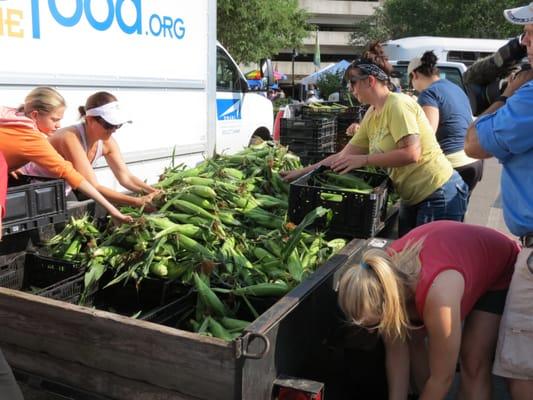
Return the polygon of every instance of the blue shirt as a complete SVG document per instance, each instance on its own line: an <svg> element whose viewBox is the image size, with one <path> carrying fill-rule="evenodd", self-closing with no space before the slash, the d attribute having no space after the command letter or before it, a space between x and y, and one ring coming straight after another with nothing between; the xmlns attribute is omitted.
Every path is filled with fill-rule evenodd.
<svg viewBox="0 0 533 400"><path fill-rule="evenodd" d="M421 92L418 98L418 103L423 107L428 105L439 109L439 122L436 133L436 137L444 154L450 154L464 149L464 141L467 129L472 121L472 112L468 97L460 87L446 79L439 79Z"/></svg>
<svg viewBox="0 0 533 400"><path fill-rule="evenodd" d="M522 236L528 233L533 233L533 81L530 81L517 90L508 100L506 104L494 113L480 117L476 122L476 127L480 144L483 149L497 158L503 166L501 180L501 189L504 217L509 230L517 236Z"/></svg>

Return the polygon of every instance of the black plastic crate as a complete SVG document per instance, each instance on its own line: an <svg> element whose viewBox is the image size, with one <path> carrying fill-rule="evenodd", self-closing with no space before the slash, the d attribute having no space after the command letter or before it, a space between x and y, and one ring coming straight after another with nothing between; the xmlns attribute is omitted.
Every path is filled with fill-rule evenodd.
<svg viewBox="0 0 533 400"><path fill-rule="evenodd" d="M66 204L64 184L64 180L41 177L34 177L22 175L17 179L10 178L6 199L6 214L2 222L2 227L3 235L9 235L37 228L41 226L63 222L66 220Z"/></svg>
<svg viewBox="0 0 533 400"><path fill-rule="evenodd" d="M288 119L282 118L280 121L280 140L283 145L289 140L299 139L302 140L316 140L325 137L335 136L337 133L337 122L335 117L329 117L331 118L308 119Z"/></svg>
<svg viewBox="0 0 533 400"><path fill-rule="evenodd" d="M38 295L44 297L55 299L74 304L86 306L93 306L94 298L97 288L92 289L82 300L82 295L85 288L84 281L85 273L83 272L59 282L39 292Z"/></svg>
<svg viewBox="0 0 533 400"><path fill-rule="evenodd" d="M180 297L168 303L142 314L139 319L171 327L177 327L186 314L192 311L196 304L196 297L194 294L193 290L190 290Z"/></svg>
<svg viewBox="0 0 533 400"><path fill-rule="evenodd" d="M0 286L17 290L29 291L39 295L53 286L68 279L79 276L85 271L77 264L70 262L40 255L35 253L20 253L15 256L5 264L0 266Z"/></svg>
<svg viewBox="0 0 533 400"><path fill-rule="evenodd" d="M329 151L307 151L307 152L300 154L299 153L300 160L303 166L311 165L324 159L331 155L335 154L335 152Z"/></svg>
<svg viewBox="0 0 533 400"><path fill-rule="evenodd" d="M335 107L335 104L339 104L332 102L323 102L319 104L323 106L329 106L333 108L329 109L325 109L318 107L312 107L308 105L302 106L302 118L325 118L338 116L348 114L356 114L358 111L358 106L341 107Z"/></svg>
<svg viewBox="0 0 533 400"><path fill-rule="evenodd" d="M109 310L120 314L131 315L141 311L148 311L160 306L164 305L182 296L186 290L181 282L177 280L168 280L156 278L145 278L137 285L133 278L127 281L119 282L110 286L106 286L113 278L113 272L109 270L105 272L100 281L100 288L96 294L95 301L97 308Z"/></svg>
<svg viewBox="0 0 533 400"><path fill-rule="evenodd" d="M353 171L352 174L370 183L374 188L373 193L367 194L324 188L313 184L313 176L325 169L321 167L291 183L289 197L289 219L295 223L299 223L306 215L318 206L322 206L332 210L333 216L327 228L330 234L350 237L365 238L372 237L381 230L384 226L387 215L387 200L389 192L389 181L387 175L362 171ZM332 201L325 198L324 194L333 194L342 196L340 201ZM322 228L326 227L326 219L322 217L313 226Z"/></svg>
<svg viewBox="0 0 533 400"><path fill-rule="evenodd" d="M304 156L310 153L331 153L335 152L335 146L336 146L335 142L329 142L321 144L315 145L314 143L298 142L295 141L287 145L290 151L295 154L299 156Z"/></svg>

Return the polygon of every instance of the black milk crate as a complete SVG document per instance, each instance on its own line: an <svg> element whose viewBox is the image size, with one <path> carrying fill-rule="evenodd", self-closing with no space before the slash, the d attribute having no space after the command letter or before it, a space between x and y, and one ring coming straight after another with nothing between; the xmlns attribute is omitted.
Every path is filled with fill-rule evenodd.
<svg viewBox="0 0 533 400"><path fill-rule="evenodd" d="M138 285L133 279L116 283L110 286L105 286L114 279L113 272L109 270L105 272L100 281L100 288L96 294L95 303L98 308L105 309L126 315L131 315L139 311L147 311L168 303L183 295L184 287L182 283L178 280L169 280L157 278L143 278Z"/></svg>
<svg viewBox="0 0 533 400"><path fill-rule="evenodd" d="M20 253L13 258L6 264L0 266L0 286L17 290L29 291L35 294L40 295L58 284L75 277L83 277L84 268L75 263L57 259L33 253ZM53 297L60 300L65 300L60 295ZM52 297L49 295L45 297Z"/></svg>
<svg viewBox="0 0 533 400"><path fill-rule="evenodd" d="M39 296L60 300L68 303L81 305L89 307L93 305L95 295L97 288L90 290L83 300L82 295L85 288L84 279L85 281L85 273L82 272L72 277L59 282L45 289L38 293Z"/></svg>
<svg viewBox="0 0 533 400"><path fill-rule="evenodd" d="M294 141L287 145L290 151L298 156L304 155L310 152L315 153L335 153L335 141L330 141L323 143L316 144L303 141Z"/></svg>
<svg viewBox="0 0 533 400"><path fill-rule="evenodd" d="M280 138L281 144L285 145L292 140L318 140L324 137L336 136L337 132L337 122L335 117L329 117L331 118L309 119L288 119L282 118L280 122Z"/></svg>
<svg viewBox="0 0 533 400"><path fill-rule="evenodd" d="M300 160L303 166L311 165L324 159L331 155L335 154L335 152L331 151L308 151L301 154L299 154Z"/></svg>
<svg viewBox="0 0 533 400"><path fill-rule="evenodd" d="M190 290L180 297L168 303L142 314L139 319L167 326L177 327L185 315L196 307L196 297L194 294L193 290Z"/></svg>
<svg viewBox="0 0 533 400"><path fill-rule="evenodd" d="M333 102L323 102L319 104L323 106L329 106L333 108L328 109L318 106L313 107L308 105L302 106L302 118L325 118L338 116L348 114L356 114L358 110L358 106L343 106ZM337 105L337 107L334 106Z"/></svg>
<svg viewBox="0 0 533 400"><path fill-rule="evenodd" d="M16 180L10 177L6 200L6 214L2 222L2 230L4 235L8 235L30 230L46 225L64 222L66 219L66 202L64 184L64 180L42 177L36 177L21 175Z"/></svg>
<svg viewBox="0 0 533 400"><path fill-rule="evenodd" d="M320 167L291 183L289 197L289 219L295 223L299 223L310 212L320 205L333 211L333 216L328 226L325 218L319 219L313 226L320 228L326 227L329 234L360 238L372 237L384 227L387 215L387 200L389 192L389 181L387 175L357 170L350 173L368 182L374 189L371 194L366 194L334 189L325 188L314 184L313 179L316 174L324 171L325 167ZM340 195L340 201L327 200L325 195Z"/></svg>

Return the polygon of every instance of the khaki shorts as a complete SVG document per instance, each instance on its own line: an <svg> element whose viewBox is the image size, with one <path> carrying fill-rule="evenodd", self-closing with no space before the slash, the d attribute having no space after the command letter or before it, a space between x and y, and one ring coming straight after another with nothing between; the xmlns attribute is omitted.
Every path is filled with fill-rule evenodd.
<svg viewBox="0 0 533 400"><path fill-rule="evenodd" d="M519 254L515 265L515 269L509 289L503 316L501 321L493 371L495 375L510 378L528 380L533 380L533 248L524 248Z"/></svg>

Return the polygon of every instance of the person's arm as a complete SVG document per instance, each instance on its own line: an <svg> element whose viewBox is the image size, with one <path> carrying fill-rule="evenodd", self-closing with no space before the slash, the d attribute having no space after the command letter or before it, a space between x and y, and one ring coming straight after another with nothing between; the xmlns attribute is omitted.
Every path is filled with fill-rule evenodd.
<svg viewBox="0 0 533 400"><path fill-rule="evenodd" d="M131 222L132 218L123 214L110 203L81 175L74 169L71 163L65 160L45 138L30 131L30 135L25 138L29 139L21 141L21 154L24 154L28 161L32 161L49 171L52 176L65 179L75 189L80 189L83 193L92 198L106 209L113 218L121 222Z"/></svg>
<svg viewBox="0 0 533 400"><path fill-rule="evenodd" d="M103 207L110 215L114 219L120 222L133 222L133 217L129 216L123 214L106 199L99 191L86 180L84 179L79 185L77 189L89 197L93 199Z"/></svg>
<svg viewBox="0 0 533 400"><path fill-rule="evenodd" d="M417 162L421 155L420 139L418 135L413 134L402 137L397 143L397 149L383 153L363 154L342 154L330 165L333 170L342 174L354 169L360 168L364 166L389 167L402 167Z"/></svg>
<svg viewBox="0 0 533 400"><path fill-rule="evenodd" d="M386 352L386 360L385 358L388 389L388 400L406 400L408 396L409 384L409 378L410 364L408 343L399 339L394 340L384 337L384 341Z"/></svg>
<svg viewBox="0 0 533 400"><path fill-rule="evenodd" d="M464 280L461 274L454 270L447 270L438 275L428 293L424 309L424 323L428 332L429 346L429 355L430 375L418 400L440 400L444 399L450 388L454 378L461 342L461 301L464 291Z"/></svg>
<svg viewBox="0 0 533 400"><path fill-rule="evenodd" d="M160 192L157 189L149 185L131 173L124 161L117 142L112 137L104 143L105 151L105 157L108 164L120 184L124 187L136 193L145 194L156 192Z"/></svg>
<svg viewBox="0 0 533 400"><path fill-rule="evenodd" d="M426 105L422 107L422 108L432 128L434 133L436 133L439 123L440 117L440 113L438 107L431 106L427 105Z"/></svg>
<svg viewBox="0 0 533 400"><path fill-rule="evenodd" d="M494 155L498 158L501 158L501 154L493 154L494 151L484 148L480 141L480 133L477 128L477 124L483 120L483 116L492 114L501 109L507 103L503 101L495 101L480 115L480 119L476 120L469 127L465 139L465 153L470 157L481 159L491 158ZM504 115L500 125L511 133L514 131L512 124L518 122L518 120L530 125L531 121L524 121L523 117L530 114L532 104L531 91L522 98L526 101L520 101L513 105L515 108L509 116ZM502 95L509 99L520 88L526 83L533 79L533 70L527 70L511 77ZM520 116L520 119L516 118L516 114Z"/></svg>
<svg viewBox="0 0 533 400"><path fill-rule="evenodd" d="M76 134L72 132L69 132L64 134L63 140L61 144L61 147L66 159L71 162L76 170L108 201L114 204L127 205L138 207L140 207L150 202L150 201L141 197L134 197L119 192L100 184L97 179L93 168L87 157L87 155Z"/></svg>
<svg viewBox="0 0 533 400"><path fill-rule="evenodd" d="M347 143L345 147L339 152L335 154L331 155L320 161L316 163L300 169L289 171L283 171L279 173L285 181L290 182L302 176L318 167L322 165L331 167L335 164L338 159L348 157L352 155L361 155L366 154L368 150L350 143Z"/></svg>

